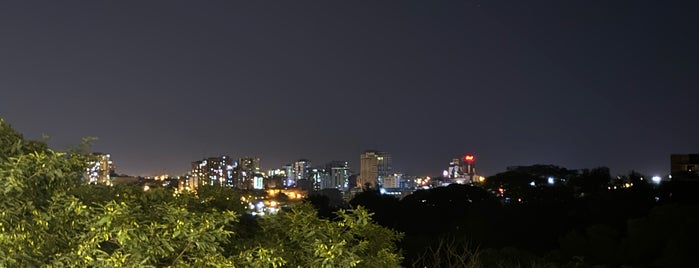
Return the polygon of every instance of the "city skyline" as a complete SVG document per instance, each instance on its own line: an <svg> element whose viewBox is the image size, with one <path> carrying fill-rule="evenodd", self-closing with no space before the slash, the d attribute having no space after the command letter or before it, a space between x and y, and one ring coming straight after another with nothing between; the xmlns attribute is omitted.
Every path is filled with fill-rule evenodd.
<svg viewBox="0 0 699 268"><path fill-rule="evenodd" d="M368 149L390 152L394 170L418 176L441 174L451 159L468 153L476 155L479 173L492 175L510 166L549 164L575 169L609 166L613 175L635 170L648 175L668 174L670 155L699 152L699 126L693 118L699 87L699 37L695 33L699 3L643 1L625 2L476 0L443 2L439 1L264 1L133 1L16 1L0 3L0 59L0 117L31 140L49 135L48 145L60 150L79 144L83 137L98 137L92 151L110 153L120 173L136 175L181 174L197 159L222 155L260 157L263 169L277 168L303 158L317 163L344 160L357 172L361 153Z"/></svg>

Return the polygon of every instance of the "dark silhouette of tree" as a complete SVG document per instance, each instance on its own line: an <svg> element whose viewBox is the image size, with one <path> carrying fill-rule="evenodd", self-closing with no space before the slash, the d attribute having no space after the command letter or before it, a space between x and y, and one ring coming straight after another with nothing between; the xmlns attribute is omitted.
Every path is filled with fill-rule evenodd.
<svg viewBox="0 0 699 268"><path fill-rule="evenodd" d="M315 208L318 213L320 217L328 219L333 217L335 211L330 205L329 197L315 193L308 195L305 199L305 201L311 204Z"/></svg>
<svg viewBox="0 0 699 268"><path fill-rule="evenodd" d="M379 224L386 227L395 228L397 218L400 214L399 207L400 204L397 198L390 196L382 195L377 191L365 191L357 194L348 204L352 207L362 206L374 214L372 218Z"/></svg>
<svg viewBox="0 0 699 268"><path fill-rule="evenodd" d="M333 218L336 212L341 209L347 208L347 204L344 202L342 194L339 190L335 189L322 189L321 191L314 192L307 197L305 201L309 202L315 207L318 212L318 215L324 218Z"/></svg>
<svg viewBox="0 0 699 268"><path fill-rule="evenodd" d="M609 168L605 167L597 167L599 168L587 169L582 169L578 175L572 177L569 182L569 186L572 187L575 192L581 196L593 194L596 194L606 189L611 179Z"/></svg>

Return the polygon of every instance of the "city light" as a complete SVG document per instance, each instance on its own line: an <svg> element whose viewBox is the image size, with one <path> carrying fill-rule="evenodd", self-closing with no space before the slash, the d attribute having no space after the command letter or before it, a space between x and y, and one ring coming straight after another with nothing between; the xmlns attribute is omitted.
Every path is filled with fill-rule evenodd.
<svg viewBox="0 0 699 268"><path fill-rule="evenodd" d="M475 161L475 157L473 155L469 154L468 154L464 156L464 160L469 163L471 163Z"/></svg>
<svg viewBox="0 0 699 268"><path fill-rule="evenodd" d="M659 176L653 176L652 178L652 182L656 184L659 184L662 180L663 179Z"/></svg>

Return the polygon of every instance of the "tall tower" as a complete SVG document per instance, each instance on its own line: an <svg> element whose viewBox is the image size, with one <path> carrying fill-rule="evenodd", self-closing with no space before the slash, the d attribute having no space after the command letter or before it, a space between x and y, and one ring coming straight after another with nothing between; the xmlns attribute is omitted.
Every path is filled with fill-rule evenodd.
<svg viewBox="0 0 699 268"><path fill-rule="evenodd" d="M445 173L446 177L453 179L463 175L463 172L461 162L459 158L453 158L449 165L447 172Z"/></svg>
<svg viewBox="0 0 699 268"><path fill-rule="evenodd" d="M259 172L260 168L260 158L256 157L243 157L239 159L238 164L241 168L241 169L252 173L257 172Z"/></svg>
<svg viewBox="0 0 699 268"><path fill-rule="evenodd" d="M205 172L206 172L206 166L207 164L205 160L201 160L203 161L195 161L191 163L191 170L189 176L189 180L190 186L189 184L190 190L193 190L198 189L197 188L200 183L202 184L206 184L207 182L206 178L207 176Z"/></svg>
<svg viewBox="0 0 699 268"><path fill-rule="evenodd" d="M256 157L243 157L238 160L238 165L235 183L235 187L242 189L253 189L257 180L255 175L260 173L260 158Z"/></svg>
<svg viewBox="0 0 699 268"><path fill-rule="evenodd" d="M110 158L110 154L98 153L92 153L86 169L84 174L86 183L87 182L90 184L104 184L111 185L110 173L114 172L113 164Z"/></svg>
<svg viewBox="0 0 699 268"><path fill-rule="evenodd" d="M385 152L381 152L369 150L360 155L360 173L357 179L357 187L362 188L371 188L375 189L379 187L383 184L383 179L392 173L391 155Z"/></svg>
<svg viewBox="0 0 699 268"><path fill-rule="evenodd" d="M235 164L229 156L224 155L219 157L211 157L198 161L194 161L191 165L192 169L190 170L191 181L202 185L232 186L233 170L235 168Z"/></svg>
<svg viewBox="0 0 699 268"><path fill-rule="evenodd" d="M307 179L309 175L309 169L311 165L311 164L310 160L306 159L300 159L294 163L294 172L295 178L294 178L296 181L304 179Z"/></svg>
<svg viewBox="0 0 699 268"><path fill-rule="evenodd" d="M464 167L461 169L472 179L476 172L475 169L475 158L473 154L467 154L463 156L463 160Z"/></svg>
<svg viewBox="0 0 699 268"><path fill-rule="evenodd" d="M349 183L350 170L347 161L333 161L325 165L326 166L325 170L330 172L329 173L321 188L333 188L337 189L341 191L346 191L348 187Z"/></svg>
<svg viewBox="0 0 699 268"><path fill-rule="evenodd" d="M296 183L293 165L289 164L287 164L282 166L282 170L284 170L286 177L285 179L284 177L283 185L286 187L293 187Z"/></svg>

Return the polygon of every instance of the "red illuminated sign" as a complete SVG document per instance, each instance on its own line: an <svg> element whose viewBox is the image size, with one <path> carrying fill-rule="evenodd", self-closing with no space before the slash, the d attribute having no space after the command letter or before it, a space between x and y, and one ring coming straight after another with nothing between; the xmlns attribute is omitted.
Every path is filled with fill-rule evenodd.
<svg viewBox="0 0 699 268"><path fill-rule="evenodd" d="M471 163L475 161L475 157L473 155L469 154L468 154L464 156L464 160L468 162L469 163Z"/></svg>

